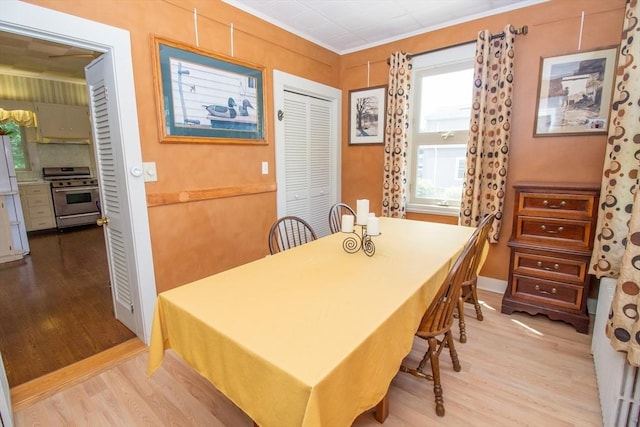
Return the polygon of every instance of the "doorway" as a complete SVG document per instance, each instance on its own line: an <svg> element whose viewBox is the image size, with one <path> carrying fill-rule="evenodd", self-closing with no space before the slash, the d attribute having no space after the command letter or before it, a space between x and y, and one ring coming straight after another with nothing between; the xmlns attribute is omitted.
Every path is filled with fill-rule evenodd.
<svg viewBox="0 0 640 427"><path fill-rule="evenodd" d="M276 154L277 206L278 217L289 215L295 215L307 220L319 237L330 233L327 218L330 207L341 199L341 107L341 90L274 69L275 140Z"/></svg>
<svg viewBox="0 0 640 427"><path fill-rule="evenodd" d="M133 85L133 71L129 33L127 31L22 2L6 2L0 21L0 30L64 44L80 47L112 54L113 65L106 70L113 82L112 100L119 114L115 115L117 122L113 124L116 158L120 181L127 184L118 186L117 191L122 198L130 220L125 224L121 242L129 260L127 270L118 274L126 278L132 294L131 310L135 323L135 333L143 342L149 343L151 323L156 294L151 248L144 181L140 175L133 172L142 166L136 107L135 103L118 101L135 92ZM114 274L111 267L110 274Z"/></svg>

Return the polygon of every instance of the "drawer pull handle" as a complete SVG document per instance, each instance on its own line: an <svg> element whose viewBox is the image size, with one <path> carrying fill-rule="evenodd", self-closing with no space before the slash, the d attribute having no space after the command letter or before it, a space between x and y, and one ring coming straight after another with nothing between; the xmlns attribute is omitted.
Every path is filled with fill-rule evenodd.
<svg viewBox="0 0 640 427"><path fill-rule="evenodd" d="M548 208L555 209L560 209L565 207L566 205L566 201L562 201L557 205L550 205L548 200L544 200L543 203L544 206Z"/></svg>
<svg viewBox="0 0 640 427"><path fill-rule="evenodd" d="M539 293L546 294L556 294L557 292L557 290L554 286L551 291L551 292L544 290L541 289L539 285L535 285L535 290L539 292Z"/></svg>
<svg viewBox="0 0 640 427"><path fill-rule="evenodd" d="M553 268L546 266L540 261L538 261L537 264L538 267L548 271L557 270L555 271L559 270L559 264L557 264L557 263L553 265Z"/></svg>
<svg viewBox="0 0 640 427"><path fill-rule="evenodd" d="M564 231L564 227L562 226L557 227L557 229L555 230L548 230L546 226L545 225L541 225L541 230L544 231L549 234L558 234Z"/></svg>

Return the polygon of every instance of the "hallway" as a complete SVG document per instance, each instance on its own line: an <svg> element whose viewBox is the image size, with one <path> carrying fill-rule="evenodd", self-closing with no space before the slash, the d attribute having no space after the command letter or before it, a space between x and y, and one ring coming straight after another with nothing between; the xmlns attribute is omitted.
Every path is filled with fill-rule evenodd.
<svg viewBox="0 0 640 427"><path fill-rule="evenodd" d="M6 266L0 265L0 348L7 372L9 385L13 387L88 357L132 338L136 335L114 318L103 230L98 227L91 226L68 229L62 232L56 230L30 234L29 239L31 254L25 258L25 262Z"/></svg>

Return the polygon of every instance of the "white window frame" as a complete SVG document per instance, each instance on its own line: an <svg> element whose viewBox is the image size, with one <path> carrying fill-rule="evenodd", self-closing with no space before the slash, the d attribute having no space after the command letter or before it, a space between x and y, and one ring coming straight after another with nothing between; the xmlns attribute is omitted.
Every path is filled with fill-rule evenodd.
<svg viewBox="0 0 640 427"><path fill-rule="evenodd" d="M436 74L464 69L473 66L475 55L475 42L465 44L439 50L418 56L412 62L413 75L412 80L416 83L411 95L410 105L414 106L411 121L411 131L409 137L409 144L410 148L408 160L410 183L407 205L408 212L434 214L450 216L459 216L459 206L451 206L417 200L413 196L413 190L416 186L417 170L417 151L420 144L424 144L424 137L419 135L419 118L421 89L420 84L422 75ZM467 144L468 134L460 135L463 139L444 135L443 133L440 140L431 142L435 145L453 145L462 143ZM458 179L458 173L455 178Z"/></svg>
<svg viewBox="0 0 640 427"><path fill-rule="evenodd" d="M454 175L454 179L457 180L464 180L464 170L461 177L460 175L461 163L466 163L466 157L456 157L455 160L456 165Z"/></svg>

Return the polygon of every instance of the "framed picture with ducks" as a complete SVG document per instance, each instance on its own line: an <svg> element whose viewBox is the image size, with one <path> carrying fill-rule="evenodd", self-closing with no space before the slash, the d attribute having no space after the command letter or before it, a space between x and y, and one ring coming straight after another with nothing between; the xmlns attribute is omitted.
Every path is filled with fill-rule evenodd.
<svg viewBox="0 0 640 427"><path fill-rule="evenodd" d="M170 143L265 144L264 95L263 90L264 68L174 41L153 37L154 76L159 128L162 143Z"/></svg>

